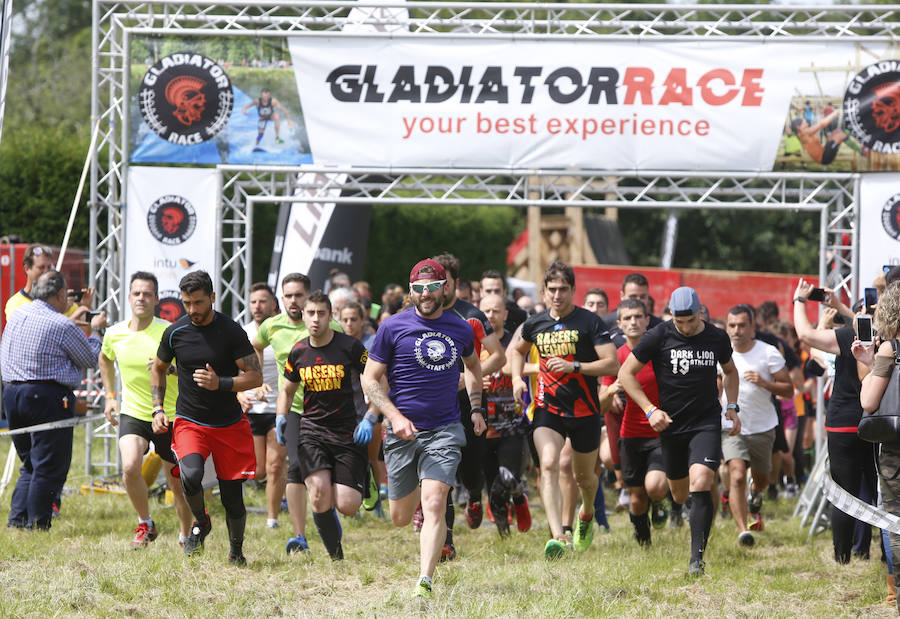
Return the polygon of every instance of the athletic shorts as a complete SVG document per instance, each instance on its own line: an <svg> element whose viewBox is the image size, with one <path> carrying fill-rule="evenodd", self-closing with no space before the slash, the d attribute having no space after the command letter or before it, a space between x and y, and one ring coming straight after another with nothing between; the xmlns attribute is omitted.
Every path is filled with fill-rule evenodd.
<svg viewBox="0 0 900 619"><path fill-rule="evenodd" d="M367 451L351 441L348 445L341 445L328 442L312 434L303 432L299 439L299 449L295 452L298 456L299 474L304 481L308 476L317 471L324 470L330 470L332 474L332 482L355 489L362 493L365 485L368 464Z"/></svg>
<svg viewBox="0 0 900 619"><path fill-rule="evenodd" d="M193 453L200 454L204 460L211 454L214 464L217 478L223 480L251 479L255 476L256 460L252 436L246 414L239 421L227 427L215 427L203 426L181 417L177 417L172 424L172 450L179 459Z"/></svg>
<svg viewBox="0 0 900 619"><path fill-rule="evenodd" d="M413 492L423 479L432 479L446 484L452 488L455 484L457 471L461 458L461 451L466 442L464 429L461 423L454 423L431 430L420 431L413 440L405 440L395 435L389 425L384 444L385 463L388 477L388 495L390 500L399 500Z"/></svg>
<svg viewBox="0 0 900 619"><path fill-rule="evenodd" d="M642 437L624 438L620 437L618 443L623 481L626 487L643 487L645 483L645 477L649 471L664 471L661 443L659 438Z"/></svg>
<svg viewBox="0 0 900 619"><path fill-rule="evenodd" d="M775 441L776 430L773 428L768 431L746 435L740 434L730 437L727 432L722 432L722 448L724 460L727 462L733 459L741 459L749 463L752 471L766 474L770 472L772 459L772 447Z"/></svg>
<svg viewBox="0 0 900 619"><path fill-rule="evenodd" d="M670 435L661 434L660 437L664 467L667 478L674 480L688 477L690 466L696 463L702 464L713 470L717 470L722 458L721 437L721 431L717 429L708 429Z"/></svg>
<svg viewBox="0 0 900 619"><path fill-rule="evenodd" d="M260 414L249 414L247 415L253 436L266 436L270 431L276 427L275 420L276 415L273 413L264 413Z"/></svg>
<svg viewBox="0 0 900 619"><path fill-rule="evenodd" d="M582 417L564 417L548 412L544 409L535 408L533 427L536 429L540 427L546 427L565 437L570 438L573 450L580 453L590 453L599 447L603 424L601 414Z"/></svg>
<svg viewBox="0 0 900 619"><path fill-rule="evenodd" d="M165 432L161 434L157 434L153 432L151 422L140 420L125 414L121 414L119 418L119 439L126 435L136 435L144 439L149 442L153 442L155 452L159 455L161 459L169 463L175 464L176 460L175 456L171 449L172 437L172 432L171 427ZM149 450L149 444L144 453L146 454Z"/></svg>
<svg viewBox="0 0 900 619"><path fill-rule="evenodd" d="M785 430L790 429L796 429L798 426L798 417L796 408L792 401L788 407L782 407L783 426Z"/></svg>

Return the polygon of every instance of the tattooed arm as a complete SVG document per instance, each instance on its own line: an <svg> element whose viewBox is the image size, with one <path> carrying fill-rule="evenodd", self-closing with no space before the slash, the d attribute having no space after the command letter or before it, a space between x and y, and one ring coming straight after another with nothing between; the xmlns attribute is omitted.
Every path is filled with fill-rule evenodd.
<svg viewBox="0 0 900 619"><path fill-rule="evenodd" d="M232 391L242 391L255 388L262 385L262 373L259 357L255 351L254 352L236 361L236 364L242 373L233 379L233 386Z"/></svg>
<svg viewBox="0 0 900 619"><path fill-rule="evenodd" d="M366 363L365 369L361 379L362 386L365 393L369 398L370 403L386 417L391 425L393 433L403 439L410 440L414 439L417 430L410 420L405 417L388 397L386 375L387 365L374 360L370 357Z"/></svg>

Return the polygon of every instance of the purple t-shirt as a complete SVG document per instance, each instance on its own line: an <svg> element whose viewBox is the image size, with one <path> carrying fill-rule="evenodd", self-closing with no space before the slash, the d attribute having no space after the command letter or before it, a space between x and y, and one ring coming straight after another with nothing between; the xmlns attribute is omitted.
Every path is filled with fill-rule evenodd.
<svg viewBox="0 0 900 619"><path fill-rule="evenodd" d="M388 365L389 397L401 412L420 430L430 430L459 421L460 415L457 397L460 359L474 354L474 336L471 326L459 317L445 311L436 319L421 318L412 308L387 318L379 328L369 352L369 358Z"/></svg>

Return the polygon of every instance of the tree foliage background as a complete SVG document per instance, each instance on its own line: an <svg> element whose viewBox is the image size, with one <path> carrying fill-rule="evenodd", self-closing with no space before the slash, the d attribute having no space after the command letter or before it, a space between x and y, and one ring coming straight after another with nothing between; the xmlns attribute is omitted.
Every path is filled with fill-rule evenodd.
<svg viewBox="0 0 900 619"><path fill-rule="evenodd" d="M27 241L60 244L90 138L91 4L89 0L17 0L4 126L0 148L0 235L17 234ZM365 276L378 288L389 281L402 281L407 267L423 256L449 249L461 258L465 277L476 278L485 267L504 267L506 246L525 228L525 211L504 207L419 207L413 205L374 207ZM678 267L789 272L816 272L819 222L814 214L786 212L687 211L681 214L674 263ZM635 265L659 266L665 211L624 211L620 209L620 225L626 249ZM256 220L254 278L264 279L274 232L274 216ZM87 247L88 215L85 196L73 234L72 245ZM261 45L249 39L231 45L248 53Z"/></svg>

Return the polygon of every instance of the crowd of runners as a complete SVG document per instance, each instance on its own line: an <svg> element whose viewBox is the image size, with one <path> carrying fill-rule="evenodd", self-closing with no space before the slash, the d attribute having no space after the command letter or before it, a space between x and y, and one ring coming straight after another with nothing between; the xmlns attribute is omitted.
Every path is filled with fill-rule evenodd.
<svg viewBox="0 0 900 619"><path fill-rule="evenodd" d="M71 416L73 378L88 367L99 367L106 393L105 417L118 428L124 485L139 519L130 545L142 549L158 537L140 464L151 446L161 459L180 522L179 541L188 556L200 553L213 527L204 499L204 463L211 456L224 513L232 564L244 565L245 480L264 488L268 528L280 528L279 512L289 511L286 553L307 553L307 511L326 551L333 560L343 560L341 517L366 509L419 533L420 569L414 595L430 598L436 564L457 558L453 532L458 506L469 529L491 520L501 538L545 523L534 521L528 497L538 493L549 533L541 551L549 561L590 548L595 530L609 530L603 486L614 487L615 511L628 511L636 547L650 547L654 529L689 526L688 573L701 576L711 526L717 510L735 522L734 544L750 548L764 528L763 500L796 496L810 466L817 375L834 377L826 425L834 480L865 501L875 500L874 479L854 432L860 415L833 404L855 390L858 409L860 377L850 378L847 359L864 357L852 326L833 327L870 308L848 308L833 291L826 291L824 319L813 327L804 310L813 288L801 279L794 297L794 323L780 321L774 301L755 307L738 302L722 317L710 317L696 291L686 286L669 292L658 316L646 277L632 272L612 295L599 289L576 292L574 269L558 261L547 267L536 298L508 289L502 273L489 269L476 281L462 280L460 260L448 253L421 260L410 271L408 285L390 285L374 300L369 285L335 271L323 290L313 290L308 276L295 272L282 278L280 300L265 283L252 285L248 304L253 321L243 326L215 309L214 283L206 272L192 271L179 284L186 315L171 324L155 316L159 287L152 273L134 272L129 279L129 318L107 328L104 314L86 317L89 308L50 267L49 249L26 253L27 285L7 308L7 325L0 350L4 407L11 430ZM49 529L72 457L58 448L72 437L71 428L13 436L23 467L13 495L9 527ZM847 562L851 552L868 559L870 527L853 536L854 519L835 510L832 516L836 561ZM893 273L875 282L883 291Z"/></svg>

